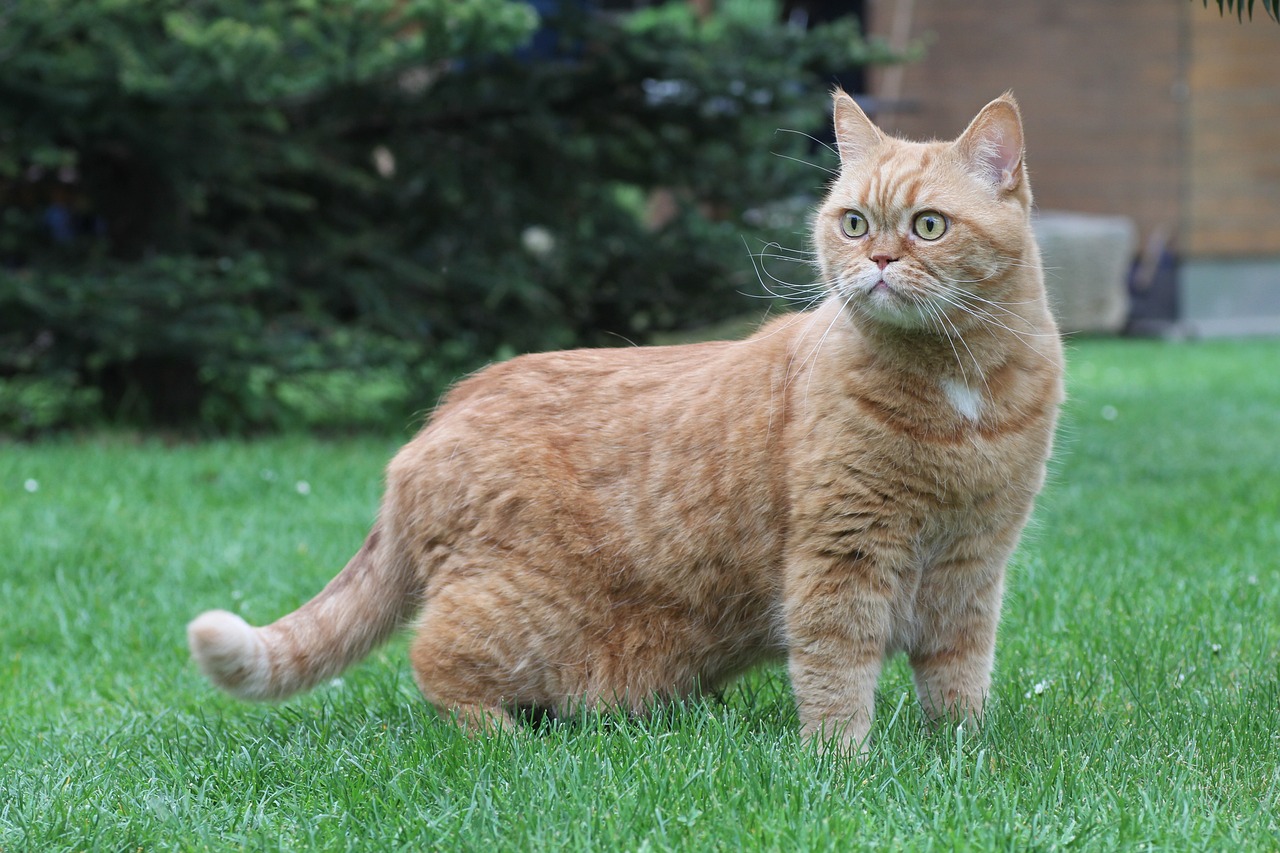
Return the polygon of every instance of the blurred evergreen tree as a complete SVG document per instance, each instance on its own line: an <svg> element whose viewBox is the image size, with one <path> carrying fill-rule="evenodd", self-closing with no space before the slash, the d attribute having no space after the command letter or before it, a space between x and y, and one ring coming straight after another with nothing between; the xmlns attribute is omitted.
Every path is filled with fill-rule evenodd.
<svg viewBox="0 0 1280 853"><path fill-rule="evenodd" d="M420 408L456 374L515 352L643 339L654 332L705 323L740 310L753 273L743 240L774 237L745 215L753 206L820 186L825 175L786 158L815 159L804 136L774 131L821 129L830 70L891 57L860 38L853 20L803 32L778 23L770 0L728 0L714 18L699 22L682 2L625 15L592 13L577 2L540 21L532 6L508 0L45 0L39 3L9 1L0 8L0 381L15 387L35 376L82 402L88 394L116 418L138 422L239 428L277 425L285 418L281 386L292 377L322 371L396 371ZM671 204L660 218L648 206L658 189Z"/></svg>

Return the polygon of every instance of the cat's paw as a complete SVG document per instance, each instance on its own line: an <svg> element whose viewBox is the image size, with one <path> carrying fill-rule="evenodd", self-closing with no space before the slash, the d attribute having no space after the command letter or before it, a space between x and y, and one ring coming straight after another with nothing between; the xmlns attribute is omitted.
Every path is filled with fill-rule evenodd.
<svg viewBox="0 0 1280 853"><path fill-rule="evenodd" d="M802 734L821 756L864 761L868 758L870 745L870 726L858 726L848 721L839 721L826 720L804 726Z"/></svg>

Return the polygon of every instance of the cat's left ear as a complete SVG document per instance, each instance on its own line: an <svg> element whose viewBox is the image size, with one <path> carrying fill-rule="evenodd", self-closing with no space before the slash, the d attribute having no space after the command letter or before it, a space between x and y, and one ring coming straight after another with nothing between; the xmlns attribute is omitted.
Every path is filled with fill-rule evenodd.
<svg viewBox="0 0 1280 853"><path fill-rule="evenodd" d="M1011 94L1007 93L984 107L954 144L972 170L999 194L1011 192L1019 186L1025 178L1023 164L1024 147L1022 123L1018 106Z"/></svg>
<svg viewBox="0 0 1280 853"><path fill-rule="evenodd" d="M870 151L884 140L884 136L857 104L855 100L838 87L833 93L833 126L842 168L847 171L852 169L863 160Z"/></svg>

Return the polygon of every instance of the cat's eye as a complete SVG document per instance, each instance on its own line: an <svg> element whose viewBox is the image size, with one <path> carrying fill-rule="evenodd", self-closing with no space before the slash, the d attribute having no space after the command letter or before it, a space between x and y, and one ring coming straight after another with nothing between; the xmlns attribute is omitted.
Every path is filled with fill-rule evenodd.
<svg viewBox="0 0 1280 853"><path fill-rule="evenodd" d="M946 219L939 213L932 211L925 211L916 216L913 223L913 229L916 235L925 240L930 241L939 239L945 232L947 228Z"/></svg>
<svg viewBox="0 0 1280 853"><path fill-rule="evenodd" d="M868 232L868 224L866 219L860 212L853 210L847 210L843 215L841 224L844 234L851 238L855 238L863 236Z"/></svg>

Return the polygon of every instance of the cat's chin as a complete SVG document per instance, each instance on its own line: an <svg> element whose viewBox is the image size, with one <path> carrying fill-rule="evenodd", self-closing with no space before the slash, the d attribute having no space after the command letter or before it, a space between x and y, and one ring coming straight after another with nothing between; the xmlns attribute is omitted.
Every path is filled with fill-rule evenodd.
<svg viewBox="0 0 1280 853"><path fill-rule="evenodd" d="M853 276L841 282L838 291L847 310L855 320L862 319L881 325L908 330L924 327L924 318L920 305L904 291L904 285L900 282L874 272Z"/></svg>
<svg viewBox="0 0 1280 853"><path fill-rule="evenodd" d="M878 283L868 288L861 290L846 303L855 317L871 322L879 326L905 331L922 331L936 326L931 325L926 311L919 303L902 295L891 285Z"/></svg>

